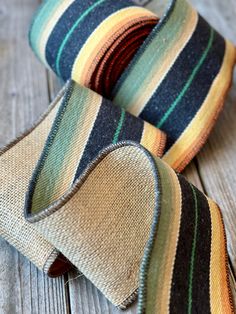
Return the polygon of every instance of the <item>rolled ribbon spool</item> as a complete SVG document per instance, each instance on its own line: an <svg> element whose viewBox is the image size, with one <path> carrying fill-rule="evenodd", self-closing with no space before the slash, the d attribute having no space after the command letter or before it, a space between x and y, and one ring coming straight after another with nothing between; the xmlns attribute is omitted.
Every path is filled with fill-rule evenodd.
<svg viewBox="0 0 236 314"><path fill-rule="evenodd" d="M30 43L37 56L60 77L65 81L71 78L80 84L93 89L99 93L112 99L114 104L147 121L164 131L167 135L167 143L165 151L164 160L177 171L182 171L204 144L221 110L231 82L236 53L233 45L222 37L184 0L174 0L168 1L166 12L160 20L155 14L144 8L135 5L132 1L124 0L115 1L111 0L62 0L53 0L44 2L35 17L30 32Z"/></svg>
<svg viewBox="0 0 236 314"><path fill-rule="evenodd" d="M58 122L54 122L55 116L59 115L65 119L69 117L69 123L76 123L71 133L64 128L62 135L67 144L63 154L71 154L70 164L64 164L62 160L55 154L53 161L62 167L63 174L67 173L70 180L73 169L73 160L77 166L75 175L79 175L85 171L88 165L97 155L104 148L108 145L117 143L124 140L131 140L140 143L157 156L161 156L163 152L166 138L164 134L154 127L119 108L113 106L106 100L92 91L71 82L62 90L38 123L13 142L0 151L0 235L23 254L41 270L53 277L61 275L69 270L73 266L57 249L30 224L25 221L23 213L26 192L34 169L39 159L50 130ZM78 145L73 147L67 143L77 135ZM63 189L63 181L58 175L57 180L59 189ZM50 182L46 182L45 192L50 190Z"/></svg>

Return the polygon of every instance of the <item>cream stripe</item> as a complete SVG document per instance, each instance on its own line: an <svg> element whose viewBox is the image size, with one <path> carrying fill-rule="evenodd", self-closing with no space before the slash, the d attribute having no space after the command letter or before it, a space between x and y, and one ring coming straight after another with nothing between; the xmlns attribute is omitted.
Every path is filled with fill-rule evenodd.
<svg viewBox="0 0 236 314"><path fill-rule="evenodd" d="M165 258L163 258L165 264L162 269L163 273L162 274L163 283L162 288L157 293L156 300L159 300L155 303L158 308L156 308L156 313L169 313L169 304L174 266L179 236L181 221L182 194L180 186L179 181L175 173L172 169L168 169L165 165L167 171L169 174L171 182L173 194L172 203L172 220L170 224L170 232L167 241L168 246L165 251Z"/></svg>
<svg viewBox="0 0 236 314"><path fill-rule="evenodd" d="M44 64L48 66L48 64L46 60L46 48L47 42L54 28L58 22L61 17L69 6L75 1L73 0L63 0L58 6L54 12L51 16L48 22L44 27L44 31L42 33L41 38L38 44L38 53L41 58L41 60Z"/></svg>
<svg viewBox="0 0 236 314"><path fill-rule="evenodd" d="M72 71L72 78L77 82L85 86L88 82L85 79L87 72L91 65L91 59L94 63L94 59L98 51L102 50L100 49L106 50L107 43L109 46L110 44L108 33L109 34L113 35L118 23L121 28L123 23L125 26L128 21L144 16L156 17L156 15L148 10L143 8L134 6L134 7L125 8L111 15L100 24L89 37L80 51L74 63Z"/></svg>
<svg viewBox="0 0 236 314"><path fill-rule="evenodd" d="M165 58L161 64L158 62L150 74L143 83L144 88L141 88L133 100L133 102L129 104L129 112L138 117L146 105L168 73L171 68L191 37L196 28L198 20L198 15L196 11L191 8L191 12L190 12L189 16L184 25L184 31L180 31L179 38L176 38L173 46L171 45L165 54Z"/></svg>
<svg viewBox="0 0 236 314"><path fill-rule="evenodd" d="M232 313L230 304L229 299L229 295L226 275L225 271L227 266L225 264L226 260L224 244L224 239L223 235L224 231L222 224L218 206L211 200L209 198L208 200L210 211L212 226L211 254L210 269L210 298L211 312L215 314Z"/></svg>
<svg viewBox="0 0 236 314"><path fill-rule="evenodd" d="M234 46L228 40L226 43L226 51L222 67L213 84L204 102L194 118L175 143L164 156L163 160L167 162L173 168L179 171L188 163L199 150L209 133L219 112L223 105L223 101L230 84L231 78L236 52Z"/></svg>
<svg viewBox="0 0 236 314"><path fill-rule="evenodd" d="M156 156L158 156L158 154L160 150L160 146L163 144L162 141L162 135L163 135L161 131L150 124L146 122L144 122L144 126L142 135L141 139L140 144L150 151L150 152ZM159 157L163 157L161 156L159 156Z"/></svg>
<svg viewBox="0 0 236 314"><path fill-rule="evenodd" d="M45 264L55 248L30 225L25 221L23 212L25 197L32 174L34 168L37 163L54 120L63 99L62 91L61 95L51 104L48 110L31 129L26 132L12 143L8 144L6 148L0 152L0 215L1 219L0 226L0 235L36 265L39 269L43 270Z"/></svg>

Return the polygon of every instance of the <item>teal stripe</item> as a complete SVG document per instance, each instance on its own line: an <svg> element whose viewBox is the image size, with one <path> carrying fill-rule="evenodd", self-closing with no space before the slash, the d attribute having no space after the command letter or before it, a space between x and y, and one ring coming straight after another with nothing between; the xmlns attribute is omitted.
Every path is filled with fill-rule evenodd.
<svg viewBox="0 0 236 314"><path fill-rule="evenodd" d="M166 58L166 54L173 49L179 35L185 32L186 25L186 21L188 21L191 11L189 4L185 0L180 0L175 3L173 11L168 12L167 16L158 24L142 45L128 67L122 75L113 93L113 103L124 108L127 111L132 111L132 106L136 103L140 96L144 91L143 87L145 82L152 80L153 75L162 65Z"/></svg>
<svg viewBox="0 0 236 314"><path fill-rule="evenodd" d="M209 52L212 46L214 38L214 34L215 34L214 30L211 28L210 38L209 39L208 44L201 57L201 58L198 63L195 67L191 75L186 83L184 87L176 99L171 105L167 112L164 115L160 121L157 125L158 128L161 128L168 118L185 95L191 85L201 68L208 55Z"/></svg>
<svg viewBox="0 0 236 314"><path fill-rule="evenodd" d="M74 24L70 30L67 34L62 43L59 49L56 60L56 70L57 74L61 77L60 66L60 61L62 53L66 45L72 34L82 20L92 11L98 6L107 0L99 0L96 2L87 9L78 19Z"/></svg>
<svg viewBox="0 0 236 314"><path fill-rule="evenodd" d="M60 186L60 181L63 170L67 165L68 157L75 142L76 135L82 130L83 122L86 116L87 109L90 105L89 96L89 90L76 85L77 86L72 86L72 90L68 90L63 102L59 108L59 110L55 119L47 141L43 151L44 161L40 159L40 163L37 170L38 174L36 187L32 202L32 211L36 212L36 207L45 208L51 203ZM47 187L45 190L45 182L47 182Z"/></svg>
<svg viewBox="0 0 236 314"><path fill-rule="evenodd" d="M42 32L43 32L46 25L50 19L52 14L56 9L60 3L59 2L58 0L44 0L42 4L40 6L33 20L29 35L30 41L31 46L33 50L37 55L40 59L41 56L39 54L38 46L40 42L40 38L42 37Z"/></svg>
<svg viewBox="0 0 236 314"><path fill-rule="evenodd" d="M118 140L120 133L122 129L125 118L125 110L123 109L121 109L121 114L120 118L116 131L114 135L113 142L113 144L116 144Z"/></svg>
<svg viewBox="0 0 236 314"><path fill-rule="evenodd" d="M194 198L195 208L195 214L194 231L194 235L193 239L191 256L190 267L189 280L188 299L188 314L191 314L192 312L192 298L193 280L193 276L195 260L196 252L197 237L198 227L198 204L196 192L193 186L190 184L193 194Z"/></svg>

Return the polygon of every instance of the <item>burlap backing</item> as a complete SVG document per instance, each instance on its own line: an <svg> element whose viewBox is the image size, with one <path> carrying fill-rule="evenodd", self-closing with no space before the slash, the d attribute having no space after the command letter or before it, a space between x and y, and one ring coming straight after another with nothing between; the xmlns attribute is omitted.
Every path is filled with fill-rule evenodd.
<svg viewBox="0 0 236 314"><path fill-rule="evenodd" d="M44 145L56 113L60 103L61 96L50 106L50 108L48 112L35 127L13 143L0 152L0 235L24 255L40 269L47 272L58 256L58 253L52 245L39 234L37 230L25 220L23 211L25 199L25 194L34 168Z"/></svg>
<svg viewBox="0 0 236 314"><path fill-rule="evenodd" d="M95 284L111 302L118 306L125 304L127 299L131 299L138 287L139 269L145 246L148 239L157 200L156 178L150 160L143 150L134 146L128 146L119 148L110 153L97 164L81 186L74 186L71 196L58 195L58 201L44 211L47 216L34 223L35 227L65 255L69 260L81 270L83 274ZM33 203L34 208L41 205Z"/></svg>

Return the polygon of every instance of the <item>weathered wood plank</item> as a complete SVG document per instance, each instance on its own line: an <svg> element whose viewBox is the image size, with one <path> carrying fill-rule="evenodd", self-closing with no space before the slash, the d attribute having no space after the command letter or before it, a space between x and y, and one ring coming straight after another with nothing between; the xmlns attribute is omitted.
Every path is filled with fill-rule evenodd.
<svg viewBox="0 0 236 314"><path fill-rule="evenodd" d="M83 314L106 314L110 313L114 314L125 313L119 310L115 307L95 288L91 282L82 276L78 277L77 273L75 272L70 274L69 278L70 296L71 313L74 314L80 313ZM125 311L126 314L136 314L136 304L128 309L130 310Z"/></svg>
<svg viewBox="0 0 236 314"><path fill-rule="evenodd" d="M36 0L14 0L8 1L0 0L0 21L1 25L0 32L0 113L0 145L2 146L32 124L48 105L48 92L46 72L33 55L28 46L27 39L28 28L32 15L38 4ZM12 247L6 243L3 239L0 239L0 314L18 314L33 313L37 314L48 313L55 313L62 314L68 312L66 299L67 295L64 283L64 278L60 278L55 280L49 279L40 272L27 260Z"/></svg>
<svg viewBox="0 0 236 314"><path fill-rule="evenodd" d="M217 0L189 0L194 6L201 14L211 25L228 39L229 39L236 44L236 39L235 35L236 31L235 21L236 5L235 0L229 0L225 1Z"/></svg>
<svg viewBox="0 0 236 314"><path fill-rule="evenodd" d="M236 109L235 105L236 103L236 74L235 76L234 83L224 109L209 139L207 144L197 158L199 165L199 169L204 187L207 193L218 202L222 209L227 234L229 255L233 266L234 272L236 272L236 230L235 226L236 220L236 171L235 167L236 145L236 123L235 125ZM213 26L223 34L227 38L231 39L236 45L236 28L235 24L236 6L234 0L223 1L207 0L193 0L196 6L199 10Z"/></svg>

